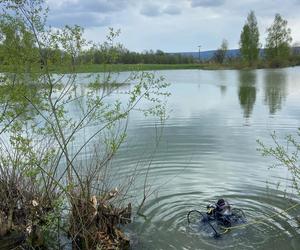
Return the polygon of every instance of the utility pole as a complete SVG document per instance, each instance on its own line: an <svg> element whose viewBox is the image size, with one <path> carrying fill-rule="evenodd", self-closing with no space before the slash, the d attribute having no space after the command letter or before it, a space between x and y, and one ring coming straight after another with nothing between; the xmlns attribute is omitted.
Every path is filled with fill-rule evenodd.
<svg viewBox="0 0 300 250"><path fill-rule="evenodd" d="M198 45L199 51L199 64L201 62L201 58L200 53L201 49L201 45Z"/></svg>

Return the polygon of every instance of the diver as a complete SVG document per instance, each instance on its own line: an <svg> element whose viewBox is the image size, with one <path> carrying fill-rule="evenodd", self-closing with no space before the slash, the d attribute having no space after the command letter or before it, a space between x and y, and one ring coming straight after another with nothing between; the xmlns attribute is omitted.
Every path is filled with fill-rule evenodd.
<svg viewBox="0 0 300 250"><path fill-rule="evenodd" d="M217 229L216 226L229 229L235 224L239 224L244 223L246 222L246 218L244 213L241 209L237 208L231 208L229 202L222 198L215 203L214 204L210 204L206 207L207 209L206 213L196 210L191 210L187 215L188 223L190 223L190 215L192 212L196 212L201 215L201 223L206 224L208 224L214 232L214 237L220 237L220 234Z"/></svg>
<svg viewBox="0 0 300 250"><path fill-rule="evenodd" d="M206 215L202 220L203 220L203 222L211 220L215 220L220 224L226 227L230 227L231 225L231 219L232 213L230 204L225 200L223 199L219 199L216 204L211 204L207 206L207 210Z"/></svg>

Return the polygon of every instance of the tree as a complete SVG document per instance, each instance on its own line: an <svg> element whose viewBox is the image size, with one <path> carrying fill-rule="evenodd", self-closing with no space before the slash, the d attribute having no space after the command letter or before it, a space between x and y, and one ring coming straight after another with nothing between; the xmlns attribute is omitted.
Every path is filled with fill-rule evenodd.
<svg viewBox="0 0 300 250"><path fill-rule="evenodd" d="M242 57L245 61L251 65L258 59L260 46L259 41L259 32L257 24L257 21L253 10L248 15L246 24L245 24L241 33L240 40L240 50Z"/></svg>
<svg viewBox="0 0 300 250"><path fill-rule="evenodd" d="M280 63L288 58L290 54L290 45L292 41L291 33L291 29L287 27L287 23L288 24L287 20L283 19L280 14L276 14L275 17L273 24L267 29L268 34L266 40L266 55L267 59L272 60L277 64Z"/></svg>
<svg viewBox="0 0 300 250"><path fill-rule="evenodd" d="M213 59L218 63L222 64L224 61L226 57L226 55L228 48L228 43L226 39L223 39L221 46L214 54Z"/></svg>
<svg viewBox="0 0 300 250"><path fill-rule="evenodd" d="M274 160L274 164L270 167L277 168L282 167L287 169L291 175L293 184L293 188L297 191L298 195L300 195L300 158L299 154L300 146L300 128L298 128L296 133L287 135L285 137L283 142L281 137L280 139L274 131L271 135L273 141L273 145L266 145L261 141L257 139L259 146L258 150L262 153L263 156L270 157Z"/></svg>
<svg viewBox="0 0 300 250"><path fill-rule="evenodd" d="M5 50L0 50L0 58L4 58L9 73L4 75L0 88L0 127L4 132L0 131L0 227L4 229L4 234L14 231L19 231L29 239L23 244L29 244L28 249L36 246L34 240L36 231L46 239L46 228L54 237L48 242L60 244L61 234L67 230L75 246L81 243L82 249L105 248L105 240L113 243L120 234L116 234L115 225L123 220L122 214L117 212L124 201L126 191L131 182L124 183L117 178L113 185L118 185L119 194L111 191L112 185L107 178L111 161L121 145L125 140L129 115L132 110L140 111L147 115L155 116L163 121L165 114L165 97L170 94L164 90L168 85L162 77L156 77L152 72L133 72L124 78L106 68L107 72L88 78L89 84L81 84L76 71L81 62L80 58L89 44L83 37L83 28L66 26L58 30L52 29L46 26L47 9L44 0L5 0L0 3L1 10L0 21L0 41L5 46ZM111 29L103 47L105 64L115 62L118 58L118 44L113 43L118 33ZM113 96L116 90L130 84L130 90L123 93L126 97ZM53 73L53 67L67 69L68 74ZM38 240L38 244L48 249L59 249L59 246L49 247ZM68 223L58 223L62 218ZM142 99L146 106L139 106ZM57 65L57 59L61 59L61 64ZM84 91L78 91L79 84ZM76 109L76 114L72 113L72 108ZM51 53L58 50L62 53ZM84 162L83 155L88 158Z"/></svg>

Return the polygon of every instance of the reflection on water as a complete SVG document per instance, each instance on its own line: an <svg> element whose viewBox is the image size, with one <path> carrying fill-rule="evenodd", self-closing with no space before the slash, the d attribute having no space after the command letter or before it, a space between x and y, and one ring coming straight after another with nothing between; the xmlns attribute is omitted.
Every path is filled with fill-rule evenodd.
<svg viewBox="0 0 300 250"><path fill-rule="evenodd" d="M227 87L226 85L225 85L220 85L220 90L223 97L226 93Z"/></svg>
<svg viewBox="0 0 300 250"><path fill-rule="evenodd" d="M222 70L221 70L217 72L216 71L218 82L218 83L222 96L225 96L227 88L226 81L227 83L227 77L226 73Z"/></svg>
<svg viewBox="0 0 300 250"><path fill-rule="evenodd" d="M256 139L269 142L271 131L277 130L278 135L293 133L300 124L299 110L300 104L300 67L286 69L245 71L229 70L220 71L184 70L161 71L157 73L165 76L167 81L171 83L170 89L171 95L168 104L171 111L163 130L163 134L157 149L155 145L158 130L153 120L145 118L134 111L129 118L127 141L120 149L112 164L111 183L117 183L122 178L136 176L132 191L133 207L137 207L143 196L146 173L148 177L149 190L156 194L149 197L143 210L147 218L135 217L128 229L139 241L133 249L224 249L224 245L229 249L299 249L300 241L300 228L295 218L299 210L283 211L297 200L292 194L293 201L285 199L285 194L277 190L274 185L280 180L286 189L290 191L291 182L287 179L288 173L281 169L267 169L272 162L258 153ZM196 232L191 232L186 219L187 210L196 209L204 210L207 204L215 201L221 197L228 199L231 204L244 210L249 221L263 218L264 222L240 231L233 231L218 240L205 237ZM82 84L78 90L78 96L91 90L87 85ZM128 85L113 94L112 99L116 96L123 97L122 92L132 86ZM107 88L101 88L93 91L100 95L107 92ZM93 133L92 125L86 129L85 133ZM274 212L280 212L279 216L271 217ZM76 115L76 109L69 110ZM249 126L243 126L247 120ZM267 180L269 187L265 188Z"/></svg>
<svg viewBox="0 0 300 250"><path fill-rule="evenodd" d="M284 169L267 169L272 164L271 160L263 157L256 151L258 138L266 142L270 141L270 133L275 130L281 135L294 132L300 124L299 112L300 100L300 92L294 90L300 87L300 71L298 67L289 69L245 71L229 70L219 71L187 70L165 71L161 72L171 84L169 105L171 110L170 119L166 122L161 142L152 157L148 180L156 195L149 197L143 210L148 220L137 216L129 227L132 233L137 235L139 241L135 249L225 249L263 249L299 249L300 239L300 229L295 217L299 210L295 209L284 213L285 209L295 202L296 198L291 195L294 200L286 199L284 193L275 189L279 180L282 186L290 191L291 182L287 179L288 175ZM244 210L249 221L260 219L264 219L263 223L253 225L244 230L233 231L218 240L204 236L200 233L191 231L186 219L187 212L192 209L205 210L206 205L221 197L226 198L234 206ZM123 146L114 162L119 175L129 175L136 166L137 161L147 161L155 137L155 129L152 121L133 115L129 125L128 144ZM149 164L139 167L140 174L136 180L134 194L138 199L142 198L144 179ZM281 212L279 216L268 218L276 212Z"/></svg>
<svg viewBox="0 0 300 250"><path fill-rule="evenodd" d="M269 110L270 114L274 114L282 108L282 104L286 97L287 93L286 89L287 87L286 80L287 76L286 75L286 71L278 69L280 70L266 70L265 73L264 81L265 87L264 92L265 90L265 100L264 98L265 104L269 105Z"/></svg>
<svg viewBox="0 0 300 250"><path fill-rule="evenodd" d="M251 114L256 100L256 85L255 87L256 81L256 71L245 71L241 70L243 71L239 71L239 86L238 93L240 104L244 111L244 117L248 118Z"/></svg>

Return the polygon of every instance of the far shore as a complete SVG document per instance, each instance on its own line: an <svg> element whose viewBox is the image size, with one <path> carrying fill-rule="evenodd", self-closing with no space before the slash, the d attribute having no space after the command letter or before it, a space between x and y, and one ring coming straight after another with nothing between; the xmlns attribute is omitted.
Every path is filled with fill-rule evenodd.
<svg viewBox="0 0 300 250"><path fill-rule="evenodd" d="M149 71L164 70L170 70L191 69L214 70L249 70L253 69L274 68L283 68L288 67L299 66L300 64L299 62L295 62L273 67L265 63L259 63L253 66L250 66L235 62L231 63L226 63L222 64L212 63L204 63L182 64L84 64L76 66L75 73L89 73L112 72L140 71L144 71L151 70ZM69 67L64 65L62 66L50 66L50 73L68 73L75 72ZM4 66L0 66L0 72L10 72L13 70L10 70ZM41 70L37 68L37 69L32 71L38 72Z"/></svg>

